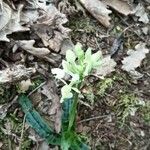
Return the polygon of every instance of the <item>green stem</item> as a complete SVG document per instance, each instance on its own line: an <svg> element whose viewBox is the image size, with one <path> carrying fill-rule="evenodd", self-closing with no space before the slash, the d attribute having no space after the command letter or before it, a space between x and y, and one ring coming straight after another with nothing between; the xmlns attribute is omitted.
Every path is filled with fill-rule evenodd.
<svg viewBox="0 0 150 150"><path fill-rule="evenodd" d="M69 117L69 122L68 131L70 131L74 125L74 124L76 117L77 112L78 100L78 93L75 92L73 98L73 102L71 110ZM80 89L81 84L80 82L77 86L78 89Z"/></svg>

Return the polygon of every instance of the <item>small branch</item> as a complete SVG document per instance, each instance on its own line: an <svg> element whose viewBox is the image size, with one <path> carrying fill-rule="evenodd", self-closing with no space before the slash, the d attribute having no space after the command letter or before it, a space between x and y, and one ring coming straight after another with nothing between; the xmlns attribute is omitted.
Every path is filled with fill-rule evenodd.
<svg viewBox="0 0 150 150"><path fill-rule="evenodd" d="M109 116L111 115L104 115L102 116L97 116L85 119L81 120L82 121L76 122L79 124L85 122L87 122L92 120L101 119Z"/></svg>

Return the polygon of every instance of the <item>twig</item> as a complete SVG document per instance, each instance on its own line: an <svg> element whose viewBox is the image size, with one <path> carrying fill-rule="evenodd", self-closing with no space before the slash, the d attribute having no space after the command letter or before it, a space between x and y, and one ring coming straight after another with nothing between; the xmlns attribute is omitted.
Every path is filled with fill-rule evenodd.
<svg viewBox="0 0 150 150"><path fill-rule="evenodd" d="M110 115L105 115L101 116L97 116L85 119L82 120L78 122L78 124L81 123L86 122L97 119L101 119L109 116Z"/></svg>
<svg viewBox="0 0 150 150"><path fill-rule="evenodd" d="M21 150L22 143L24 131L25 122L26 118L26 115L25 115L23 120L23 124L21 134L19 145L19 150Z"/></svg>
<svg viewBox="0 0 150 150"><path fill-rule="evenodd" d="M40 88L46 84L46 81L40 84L40 85L30 92L27 96L29 97L31 95Z"/></svg>

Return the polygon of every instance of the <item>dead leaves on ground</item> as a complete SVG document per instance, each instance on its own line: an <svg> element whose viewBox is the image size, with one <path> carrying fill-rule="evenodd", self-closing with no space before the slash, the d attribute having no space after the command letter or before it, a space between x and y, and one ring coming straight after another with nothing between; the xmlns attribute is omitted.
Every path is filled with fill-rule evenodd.
<svg viewBox="0 0 150 150"><path fill-rule="evenodd" d="M66 38L68 38L68 34L71 30L64 27L62 25L68 21L65 15L59 12L55 6L51 4L47 5L45 0L44 0L40 2L38 1L28 1L29 5L30 3L30 7L27 5L19 4L15 10L9 6L9 5L2 1L0 9L0 41L5 41L9 42L10 40L6 36L14 32L17 32L30 30L40 38L45 46L57 52L61 49L60 48L62 41ZM25 10L23 9L25 6Z"/></svg>
<svg viewBox="0 0 150 150"><path fill-rule="evenodd" d="M35 68L27 68L23 65L12 65L14 66L4 69L6 70L1 70L0 73L0 84L11 83L19 81L25 79L30 78L30 76L36 72Z"/></svg>
<svg viewBox="0 0 150 150"><path fill-rule="evenodd" d="M103 58L102 61L101 65L100 66L96 71L95 73L97 77L98 75L100 78L100 76L104 77L114 71L115 71L116 62L112 59L111 58L110 56L107 56Z"/></svg>
<svg viewBox="0 0 150 150"><path fill-rule="evenodd" d="M77 12L80 8L84 12L83 7L79 8L81 4L78 3L78 8L73 7L72 11L63 7L61 1L58 9L51 3L47 5L46 0L37 1L39 0L28 0L23 4L16 5L14 7L5 1L0 0L0 41L8 42L8 46L13 45L11 50L14 54L18 51L22 50L32 55L45 60L54 65L55 64L59 65L61 63L55 63L60 61L62 55L65 55L66 50L71 49L75 47L69 37L69 33L71 30L63 26L68 20L65 14L61 13L59 10L72 13ZM132 4L127 0L79 0L75 2L79 2L91 13L91 15L94 17L103 25L110 28L112 19L111 16L114 10L125 16L131 15L132 16L136 16L135 18L140 22L145 24L149 23L148 15L143 5L139 4L134 8ZM61 123L61 111L60 107L59 98L56 92L56 86L53 81L48 80L48 82L41 89L38 99L40 102L38 106L43 114L48 115L49 119L53 121L56 132L60 133ZM13 65L8 64L8 68L4 69L0 71L0 84L13 83L21 81L18 85L21 91L22 92L26 92L32 83L30 78L36 71L34 67L29 67L29 65L27 69L24 65L18 64L15 60ZM135 50L129 50L127 54L128 56L123 58L122 62L121 69L129 73L133 77L137 79L143 76L136 69L141 66L141 64L146 55L150 50L146 48L145 43L140 43L135 46ZM102 64L94 74L98 77L104 77L114 71L117 64L110 56L105 56L107 57L102 58ZM18 32L23 32L31 35L28 39L20 39L13 42L13 44L12 45L10 36L11 34ZM10 105L5 104L0 106L0 119L4 118ZM1 54L8 49L4 47L4 49L0 54ZM42 63L43 70L41 71L44 75L44 65ZM43 94L47 98L43 100ZM144 28L146 29L145 33L147 33L148 28ZM60 55L56 53L60 52ZM55 53L52 53L53 50ZM39 62L32 62L35 63Z"/></svg>
<svg viewBox="0 0 150 150"><path fill-rule="evenodd" d="M17 42L15 43L18 43L14 46L14 50L15 49L19 47L33 55L38 57L42 57L45 56L50 53L50 50L47 48L37 48L33 46L35 44L35 40L21 40Z"/></svg>
<svg viewBox="0 0 150 150"><path fill-rule="evenodd" d="M144 46L147 44L140 42L142 43L140 43L135 46L135 50L130 49L127 53L129 56L125 57L122 61L122 69L130 73L133 77L138 78L142 77L142 75L134 69L140 67L142 61L146 56L147 53L149 53L149 49Z"/></svg>
<svg viewBox="0 0 150 150"><path fill-rule="evenodd" d="M110 0L112 1L108 0L102 0L103 3L110 7L114 9L120 13L126 16L132 13L132 9L130 5L129 6L129 1L127 0Z"/></svg>
<svg viewBox="0 0 150 150"><path fill-rule="evenodd" d="M121 14L125 15L123 16L133 15L138 16L140 21L146 24L149 22L148 15L145 11L144 7L140 4L136 5L138 6L134 8L134 7L130 1L128 0L95 0L80 0L80 1L85 8L103 25L106 27L110 27L111 23L111 19L110 14L113 12L110 9L110 8L114 10L115 10Z"/></svg>
<svg viewBox="0 0 150 150"><path fill-rule="evenodd" d="M147 14L143 5L139 3L135 9L134 11L135 15L136 16L140 18L138 19L141 23L142 22L146 24L150 22L149 21L148 14Z"/></svg>
<svg viewBox="0 0 150 150"><path fill-rule="evenodd" d="M110 21L111 17L110 19L109 15L111 12L108 8L107 10L107 6L105 4L98 0L90 1L92 0L80 0L80 1L87 10L101 23L105 26L108 27L110 26Z"/></svg>
<svg viewBox="0 0 150 150"><path fill-rule="evenodd" d="M148 54L150 50L146 47L146 43L143 43L141 42L135 46L135 50L131 49L128 50L127 53L128 56L123 58L122 63L121 69L129 73L129 76L130 74L132 78L137 79L141 78L144 75L139 72L135 70L139 67L140 67L143 60L146 56L146 54ZM98 77L104 77L114 71L115 71L115 68L117 64L109 55L107 56L103 58L102 57L102 61L100 66L96 71L94 74L95 75Z"/></svg>
<svg viewBox="0 0 150 150"><path fill-rule="evenodd" d="M59 133L61 129L61 109L60 102L59 98L57 94L57 89L55 84L54 81L50 80L48 80L46 84L42 87L41 93L47 97L47 102L48 100L52 101L48 103L47 104L46 108L47 107L46 113L49 115L54 115L54 126L57 133ZM46 104L45 102L44 106Z"/></svg>
<svg viewBox="0 0 150 150"><path fill-rule="evenodd" d="M24 5L19 5L17 10L13 10L9 5L2 1L0 4L0 13L1 11L0 16L0 41L5 41L9 42L9 38L8 40L7 35L8 35L14 32L26 31L30 29L26 27L24 27L22 26L20 22L21 22L20 17L21 19L20 14L21 10L22 12L23 6Z"/></svg>

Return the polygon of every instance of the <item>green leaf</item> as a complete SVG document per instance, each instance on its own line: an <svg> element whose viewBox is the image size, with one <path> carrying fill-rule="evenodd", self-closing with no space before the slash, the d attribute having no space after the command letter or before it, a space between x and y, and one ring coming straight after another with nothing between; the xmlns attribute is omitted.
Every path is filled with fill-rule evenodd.
<svg viewBox="0 0 150 150"><path fill-rule="evenodd" d="M83 74L84 78L86 76L88 76L92 69L92 64L93 63L89 62L88 63L86 66L85 70Z"/></svg>
<svg viewBox="0 0 150 150"><path fill-rule="evenodd" d="M85 53L85 60L84 58L85 62L91 61L92 57L91 47L90 49L89 47Z"/></svg>
<svg viewBox="0 0 150 150"><path fill-rule="evenodd" d="M75 53L71 50L67 50L66 53L66 58L67 62L71 63L75 62L76 57Z"/></svg>
<svg viewBox="0 0 150 150"><path fill-rule="evenodd" d="M63 60L62 63L63 68L66 73L68 74L72 73L73 70L72 69L70 65L67 61Z"/></svg>
<svg viewBox="0 0 150 150"><path fill-rule="evenodd" d="M73 131L68 131L70 132L66 131L68 132L64 132L61 140L61 146L62 150L90 150L88 146L84 143L82 142L79 136L80 135L78 135Z"/></svg>
<svg viewBox="0 0 150 150"><path fill-rule="evenodd" d="M84 67L83 65L77 65L75 66L79 75L83 73Z"/></svg>
<svg viewBox="0 0 150 150"><path fill-rule="evenodd" d="M100 51L97 52L93 54L92 55L92 61L95 62L99 61L102 55Z"/></svg>
<svg viewBox="0 0 150 150"><path fill-rule="evenodd" d="M63 113L62 113L62 127L63 127L63 125L67 123L68 126L68 123L69 123L69 115L72 107L72 102L73 102L73 99L72 98L69 98L69 99L64 99L64 102L62 103L62 110L63 110ZM62 129L63 131L64 129ZM67 126L67 127L69 127ZM67 130L67 129L66 130Z"/></svg>
<svg viewBox="0 0 150 150"><path fill-rule="evenodd" d="M97 67L101 64L101 60L99 59L103 56L102 55L100 51L97 52L92 55L92 68L96 68Z"/></svg>
<svg viewBox="0 0 150 150"><path fill-rule="evenodd" d="M21 94L18 99L20 106L21 104L22 109L24 112L26 116L26 120L31 127L43 138L47 141L48 144L56 145L60 145L60 135L55 133L53 129L50 127L49 126L46 122L40 115L33 107L32 104L28 98L28 97L22 94Z"/></svg>
<svg viewBox="0 0 150 150"><path fill-rule="evenodd" d="M65 99L72 98L73 96L72 92L71 91L72 87L69 85L64 85L61 89L61 96L62 94L61 100L61 104L64 100Z"/></svg>
<svg viewBox="0 0 150 150"><path fill-rule="evenodd" d="M77 43L75 46L75 53L79 60L80 61L82 61L84 58L84 50L83 52L81 43Z"/></svg>
<svg viewBox="0 0 150 150"><path fill-rule="evenodd" d="M72 76L74 76L72 75L78 73L78 69L77 71L75 62L70 63L64 60L63 59L62 64L63 68L66 73Z"/></svg>

